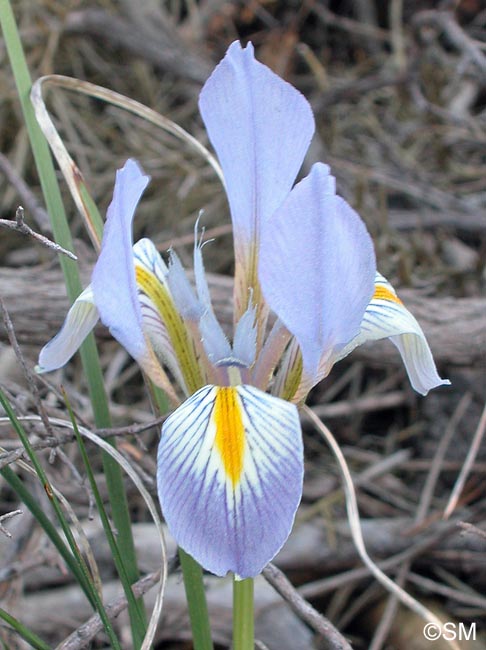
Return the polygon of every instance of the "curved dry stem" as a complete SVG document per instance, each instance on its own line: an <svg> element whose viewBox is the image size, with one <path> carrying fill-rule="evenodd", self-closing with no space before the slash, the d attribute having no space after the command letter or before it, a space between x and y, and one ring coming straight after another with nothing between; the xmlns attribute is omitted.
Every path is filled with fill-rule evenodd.
<svg viewBox="0 0 486 650"><path fill-rule="evenodd" d="M77 207L83 217L89 234L95 248L99 251L101 240L101 234L89 211L90 207L87 201L89 195L81 172L69 154L48 112L43 95L44 86L52 86L74 91L103 101L128 111L171 134L194 149L214 170L224 186L224 181L222 171L216 158L195 138L181 127L171 120L142 104L121 94L106 88L81 80L61 75L47 75L40 78L33 84L31 92L31 99L38 122L45 136L62 171Z"/></svg>
<svg viewBox="0 0 486 650"><path fill-rule="evenodd" d="M153 610L149 622L144 640L140 650L150 650L152 645L158 623L162 612L163 598L167 576L167 563L165 539L161 520L154 502L138 475L127 460L114 448L107 442L95 434L82 427L78 427L80 433L100 447L112 457L125 471L130 477L139 491L149 510L158 531L161 544L161 553L162 571L157 594ZM57 424L54 419L52 423Z"/></svg>
<svg viewBox="0 0 486 650"><path fill-rule="evenodd" d="M95 587L101 599L102 597L102 583L97 563L86 535L76 514L64 495L51 483L51 487L55 495L67 513L76 531L81 548L86 557L87 561ZM31 474L32 476L37 477L36 470L28 463L20 459L14 461L25 471ZM4 453L6 450L0 446L0 452ZM40 422L41 420L40 416L36 416Z"/></svg>
<svg viewBox="0 0 486 650"><path fill-rule="evenodd" d="M84 427L77 425L80 434L91 441L112 457L129 476L142 496L149 510L158 532L161 545L161 559L162 569L156 599L141 650L149 650L152 644L162 609L165 586L167 578L167 557L165 539L162 523L154 502L139 476L131 465L119 452L103 439ZM57 426L74 430L71 422L58 418L50 418L51 425ZM18 461L29 471L35 471L22 461ZM53 487L58 497L66 504L65 499ZM36 416L30 416L29 420L35 420ZM69 506L69 514L75 516ZM40 417L36 417L40 421Z"/></svg>
<svg viewBox="0 0 486 650"><path fill-rule="evenodd" d="M304 405L303 410L327 443L336 459L342 476L349 524L354 543L360 557L372 574L388 592L394 596L403 604L426 621L435 625L444 632L446 631L441 620L421 603L400 587L384 573L379 568L368 555L364 542L361 527L356 495L351 474L344 456L337 442L331 432L309 407ZM453 640L448 640L447 635L443 636L454 650L460 650L459 645Z"/></svg>
<svg viewBox="0 0 486 650"><path fill-rule="evenodd" d="M485 404L476 430L465 460L463 465L454 485L453 489L443 515L443 519L448 519L456 507L470 471L478 453L486 431L486 404Z"/></svg>

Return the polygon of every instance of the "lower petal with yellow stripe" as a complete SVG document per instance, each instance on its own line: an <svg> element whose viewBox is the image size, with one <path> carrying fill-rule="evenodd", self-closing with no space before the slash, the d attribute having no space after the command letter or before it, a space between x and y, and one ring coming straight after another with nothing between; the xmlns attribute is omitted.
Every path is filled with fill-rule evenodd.
<svg viewBox="0 0 486 650"><path fill-rule="evenodd" d="M241 578L257 576L281 548L290 533L302 493L303 471L302 433L296 406L248 385L225 387L208 385L200 389L180 406L164 423L159 447L157 475L159 498L168 526L181 547L212 573L222 576L231 571Z"/></svg>

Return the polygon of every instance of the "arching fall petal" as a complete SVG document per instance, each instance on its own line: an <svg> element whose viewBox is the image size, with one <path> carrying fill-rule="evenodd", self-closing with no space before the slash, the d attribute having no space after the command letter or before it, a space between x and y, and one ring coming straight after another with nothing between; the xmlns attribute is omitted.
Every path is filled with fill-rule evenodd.
<svg viewBox="0 0 486 650"><path fill-rule="evenodd" d="M94 302L92 289L89 285L78 297L69 310L62 327L58 334L42 348L39 357L39 363L36 369L39 373L52 371L61 367L66 364L78 349L99 320L99 314Z"/></svg>
<svg viewBox="0 0 486 650"><path fill-rule="evenodd" d="M337 357L335 361L342 359L358 346L366 342L388 338L394 343L400 352L413 388L422 395L426 395L429 390L441 385L450 385L449 380L441 379L437 372L430 348L423 332L415 317L407 310L391 285L380 273L376 273L375 287L374 294L364 314L359 335L346 346Z"/></svg>
<svg viewBox="0 0 486 650"><path fill-rule="evenodd" d="M302 492L303 465L301 428L296 407L250 386L242 385L235 387L205 386L180 406L164 423L159 447L157 474L158 489L162 510L172 533L182 548L190 554L206 569L217 575L225 575L229 570L242 578L256 576L279 550L289 535Z"/></svg>
<svg viewBox="0 0 486 650"><path fill-rule="evenodd" d="M267 303L297 340L301 348L304 374L312 381L317 376L321 357L332 350L339 350L358 333L365 310L373 293L375 270L375 258L372 242L364 224L358 215L342 198L335 195L334 179L326 165L316 164L309 175L294 187L287 199L262 228L259 274L262 289Z"/></svg>

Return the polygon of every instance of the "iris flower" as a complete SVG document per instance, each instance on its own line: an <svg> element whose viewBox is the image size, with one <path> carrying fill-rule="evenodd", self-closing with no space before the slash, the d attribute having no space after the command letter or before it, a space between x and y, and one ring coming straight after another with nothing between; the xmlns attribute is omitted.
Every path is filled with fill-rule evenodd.
<svg viewBox="0 0 486 650"><path fill-rule="evenodd" d="M91 285L74 302L59 333L40 351L40 371L58 369L70 359L99 318L151 379L178 405L162 426L157 469L159 499L168 526L180 546L208 570L217 575L233 572L242 578L256 576L281 548L290 532L302 492L303 454L298 408L312 387L328 375L333 365L363 342L389 337L402 355L413 388L422 394L448 381L440 378L422 330L385 278L377 272L373 245L362 219L335 191L335 182L327 165L316 163L306 178L294 184L314 131L313 114L304 96L255 59L252 45L243 48L235 41L203 87L199 101L200 112L223 171L233 228L235 253L234 326L232 341L227 338L213 312L203 262L203 246L197 223L195 231L193 288L176 253L170 250L167 264L149 239L131 240L134 211L149 180L136 161L130 160L117 173L112 203L109 207L100 255L93 272Z"/></svg>

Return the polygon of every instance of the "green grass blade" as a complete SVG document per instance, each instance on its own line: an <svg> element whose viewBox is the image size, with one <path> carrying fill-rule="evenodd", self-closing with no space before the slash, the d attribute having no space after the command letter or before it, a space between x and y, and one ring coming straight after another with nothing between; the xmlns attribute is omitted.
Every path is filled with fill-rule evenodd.
<svg viewBox="0 0 486 650"><path fill-rule="evenodd" d="M37 123L30 99L31 81L15 20L9 0L0 0L0 22L22 109L48 212L50 216L55 241L64 248L73 251L73 243L48 145ZM102 458L114 523L118 532L118 542L128 578L133 584L139 577L128 506L120 468L110 456L103 452ZM100 428L109 428L111 423L101 370L93 336L90 335L81 348L80 352L87 379L96 425ZM68 296L72 303L82 290L77 264L61 254L60 262L64 275ZM141 628L138 623L138 614L129 606L129 612L135 649L139 648L139 639L145 635L146 624Z"/></svg>
<svg viewBox="0 0 486 650"><path fill-rule="evenodd" d="M182 570L186 596L188 603L189 616L193 635L193 644L195 650L213 650L209 616L203 581L203 574L201 566L188 554L179 547L179 556Z"/></svg>
<svg viewBox="0 0 486 650"><path fill-rule="evenodd" d="M7 466L1 469L0 473L20 499L30 511L60 554L69 569L83 590L94 610L95 604L89 587L87 584L86 579L74 557L67 547L64 541L53 524L44 512L35 497L32 495L23 482L11 468Z"/></svg>
<svg viewBox="0 0 486 650"><path fill-rule="evenodd" d="M0 619L1 619L15 630L19 636L27 642L30 646L36 650L51 650L49 646L41 639L36 634L31 631L13 616L7 612L2 608L0 608Z"/></svg>
<svg viewBox="0 0 486 650"><path fill-rule="evenodd" d="M117 542L113 534L110 523L91 466L84 442L83 438L80 434L76 420L70 404L66 394L64 392L64 397L78 445L88 478L98 510L109 546L113 556L114 562L128 602L131 606L133 611L137 613L139 620L138 624L142 629L144 624L144 615L139 603L135 598L126 571Z"/></svg>
<svg viewBox="0 0 486 650"><path fill-rule="evenodd" d="M91 579L88 568L80 552L70 527L55 495L47 475L30 443L27 434L18 420L3 392L0 389L0 403L3 407L15 430L26 450L41 483L51 503L70 547L73 555L78 564L81 571L90 590L91 596L114 650L121 650L120 644L104 608L101 598L96 589Z"/></svg>

